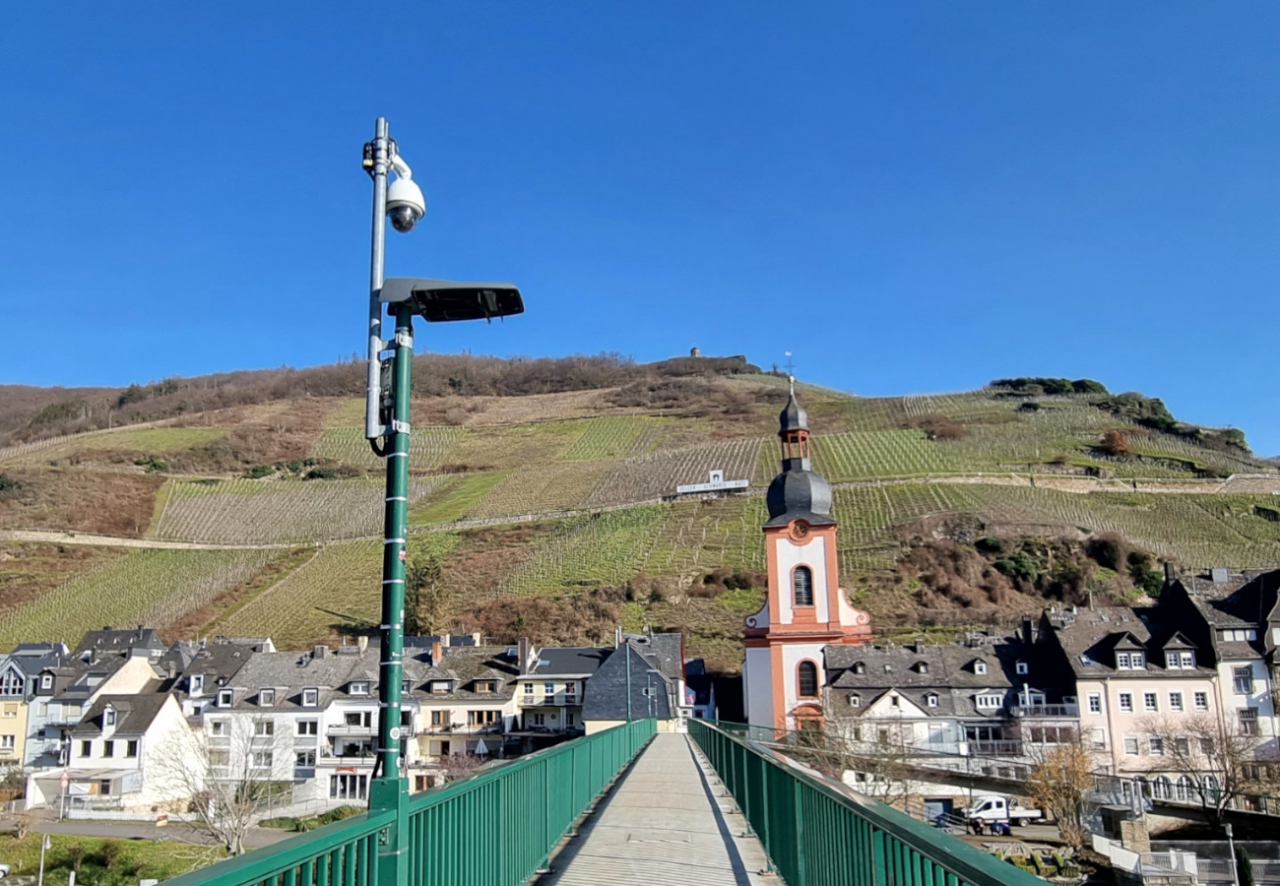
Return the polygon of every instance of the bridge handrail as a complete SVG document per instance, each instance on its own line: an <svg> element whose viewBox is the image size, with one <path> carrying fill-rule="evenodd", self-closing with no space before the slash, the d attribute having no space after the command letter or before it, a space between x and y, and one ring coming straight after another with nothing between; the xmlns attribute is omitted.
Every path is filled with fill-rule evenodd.
<svg viewBox="0 0 1280 886"><path fill-rule="evenodd" d="M737 803L787 886L1013 886L1037 886L1039 879L878 801L807 773L784 757L709 721L691 720L689 732Z"/></svg>
<svg viewBox="0 0 1280 886"><path fill-rule="evenodd" d="M655 719L630 722L546 749L438 788L410 796L404 806L404 820L395 809L368 812L166 881L163 886L378 886L378 845L388 827L408 828L412 886L502 886L529 881L588 805L657 733Z"/></svg>

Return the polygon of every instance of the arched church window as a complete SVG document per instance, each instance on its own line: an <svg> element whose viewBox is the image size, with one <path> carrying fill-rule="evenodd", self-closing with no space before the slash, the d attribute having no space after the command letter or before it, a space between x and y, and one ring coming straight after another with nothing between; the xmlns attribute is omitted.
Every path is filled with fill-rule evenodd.
<svg viewBox="0 0 1280 886"><path fill-rule="evenodd" d="M818 697L818 678L816 665L811 661L800 662L798 669L798 693L800 697Z"/></svg>
<svg viewBox="0 0 1280 886"><path fill-rule="evenodd" d="M813 580L810 568L802 565L794 569L793 578L794 606L813 606Z"/></svg>

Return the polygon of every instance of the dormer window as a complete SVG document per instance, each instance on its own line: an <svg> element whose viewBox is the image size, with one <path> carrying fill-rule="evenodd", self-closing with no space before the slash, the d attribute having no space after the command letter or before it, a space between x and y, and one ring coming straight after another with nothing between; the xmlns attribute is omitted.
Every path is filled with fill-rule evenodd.
<svg viewBox="0 0 1280 886"><path fill-rule="evenodd" d="M451 689L450 681L445 680L430 681L430 692L437 695L448 694Z"/></svg>
<svg viewBox="0 0 1280 886"><path fill-rule="evenodd" d="M986 661L976 660L973 665L973 670L976 675L986 675L988 672L988 667Z"/></svg>
<svg viewBox="0 0 1280 886"><path fill-rule="evenodd" d="M231 707L233 703L233 690L219 690L217 702L218 707Z"/></svg>
<svg viewBox="0 0 1280 886"><path fill-rule="evenodd" d="M44 674L41 678L41 689L51 689L53 686L53 677L49 674Z"/></svg>
<svg viewBox="0 0 1280 886"><path fill-rule="evenodd" d="M885 664L884 667L884 671L887 673L891 673L893 669L891 664Z"/></svg>
<svg viewBox="0 0 1280 886"><path fill-rule="evenodd" d="M1144 654L1141 652L1119 652L1116 657L1118 670L1145 670L1145 665Z"/></svg>
<svg viewBox="0 0 1280 886"><path fill-rule="evenodd" d="M116 710L112 707L108 706L104 711L104 726L112 727L116 725L117 715Z"/></svg>
<svg viewBox="0 0 1280 886"><path fill-rule="evenodd" d="M1194 653L1189 651L1166 651L1166 667L1169 669L1195 669L1195 664Z"/></svg>
<svg viewBox="0 0 1280 886"><path fill-rule="evenodd" d="M316 707L318 704L318 689L314 688L305 688L302 693L302 705L305 707Z"/></svg>
<svg viewBox="0 0 1280 886"><path fill-rule="evenodd" d="M264 688L260 690L259 701L261 707L270 707L274 706L275 700L275 688Z"/></svg>
<svg viewBox="0 0 1280 886"><path fill-rule="evenodd" d="M1015 672L1019 675L1025 675L1029 673L1029 665L1024 661L1017 661L1015 664Z"/></svg>
<svg viewBox="0 0 1280 886"><path fill-rule="evenodd" d="M411 683L409 679L403 679L401 683L401 694L408 694L410 690Z"/></svg>
<svg viewBox="0 0 1280 886"><path fill-rule="evenodd" d="M794 606L813 606L813 584L812 573L809 567L802 565L794 569L793 578Z"/></svg>
<svg viewBox="0 0 1280 886"><path fill-rule="evenodd" d="M204 675L191 675L189 682L189 691L191 695L198 695L202 694L204 685Z"/></svg>
<svg viewBox="0 0 1280 886"><path fill-rule="evenodd" d="M917 663L916 668L917 673L924 674L928 674L928 666L926 662L921 661Z"/></svg>
<svg viewBox="0 0 1280 886"><path fill-rule="evenodd" d="M350 684L350 695L369 696L370 684L366 681L355 681Z"/></svg>
<svg viewBox="0 0 1280 886"><path fill-rule="evenodd" d="M930 708L937 708L939 703L939 695L932 693L926 694L926 705Z"/></svg>
<svg viewBox="0 0 1280 886"><path fill-rule="evenodd" d="M848 696L848 703L850 707L857 708L861 707L861 699L860 695L853 693Z"/></svg>
<svg viewBox="0 0 1280 886"><path fill-rule="evenodd" d="M999 709L1002 705L1002 697L997 695L978 695L975 700L975 705L980 710L988 710Z"/></svg>
<svg viewBox="0 0 1280 886"><path fill-rule="evenodd" d="M864 662L856 662L853 667L853 672L860 675L866 673L866 666Z"/></svg>
<svg viewBox="0 0 1280 886"><path fill-rule="evenodd" d="M475 691L479 694L493 694L496 690L496 681L483 680L475 682ZM566 688L566 692L572 694L572 688L573 684L569 684Z"/></svg>

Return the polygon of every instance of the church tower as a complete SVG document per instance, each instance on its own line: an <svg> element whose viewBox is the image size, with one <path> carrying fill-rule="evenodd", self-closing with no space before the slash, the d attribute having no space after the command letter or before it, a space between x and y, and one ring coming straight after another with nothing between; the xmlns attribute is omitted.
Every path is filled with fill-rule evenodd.
<svg viewBox="0 0 1280 886"><path fill-rule="evenodd" d="M767 493L768 520L764 525L768 582L767 598L761 611L746 619L744 685L747 718L750 725L789 730L823 728L823 690L827 683L824 650L827 645L854 645L872 642L869 614L853 608L839 584L836 545L837 521L831 516L832 494L829 482L811 469L809 433L806 411L798 404L792 378L789 400L779 416L782 472L772 481Z"/></svg>

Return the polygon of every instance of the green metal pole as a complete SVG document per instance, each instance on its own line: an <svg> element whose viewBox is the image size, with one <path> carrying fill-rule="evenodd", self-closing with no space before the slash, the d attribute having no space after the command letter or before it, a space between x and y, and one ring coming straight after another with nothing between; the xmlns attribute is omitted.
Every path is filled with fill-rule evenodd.
<svg viewBox="0 0 1280 886"><path fill-rule="evenodd" d="M409 870L408 780L400 771L402 678L403 670L407 505L410 434L410 389L413 348L411 311L407 304L397 305L393 380L394 408L390 450L387 456L379 697L380 709L377 756L380 774L370 788L370 810L397 810L397 821L379 835L376 886L407 886Z"/></svg>

